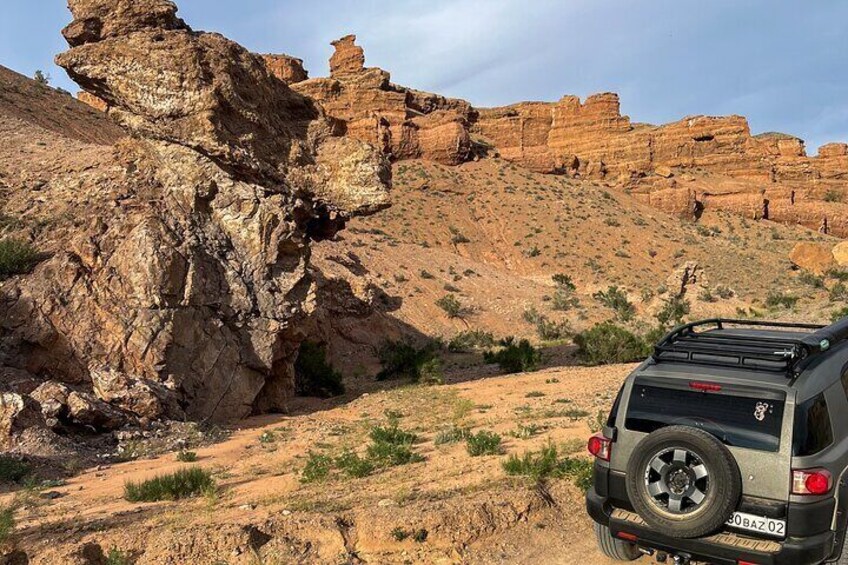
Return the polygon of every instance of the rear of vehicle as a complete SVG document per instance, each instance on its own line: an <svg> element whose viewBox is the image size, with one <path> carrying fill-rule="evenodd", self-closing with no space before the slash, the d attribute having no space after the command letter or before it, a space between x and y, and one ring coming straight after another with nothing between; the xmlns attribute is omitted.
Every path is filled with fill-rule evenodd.
<svg viewBox="0 0 848 565"><path fill-rule="evenodd" d="M805 355L797 345L817 333L811 328L728 329L721 321L717 328L699 333L692 328L659 344L656 354L628 378L618 396L604 431L590 441L590 449L596 456L593 487L587 495L587 507L596 524L600 548L611 558L630 561L647 554L681 563L700 561L721 564L814 564L841 559L848 505L848 489L842 486L843 472L848 464L848 399L841 375L848 360L848 344L827 343L827 355Z"/></svg>

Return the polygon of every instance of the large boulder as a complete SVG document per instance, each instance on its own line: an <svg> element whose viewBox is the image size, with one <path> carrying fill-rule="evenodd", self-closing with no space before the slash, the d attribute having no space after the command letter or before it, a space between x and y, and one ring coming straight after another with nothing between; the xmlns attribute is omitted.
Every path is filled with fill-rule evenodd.
<svg viewBox="0 0 848 565"><path fill-rule="evenodd" d="M9 450L15 446L21 433L28 429L39 427L43 424L43 419L35 402L26 395L6 392L8 393L0 393L0 450Z"/></svg>
<svg viewBox="0 0 848 565"><path fill-rule="evenodd" d="M833 247L832 252L834 260L838 266L843 267L848 266L848 241L844 241L837 244Z"/></svg>
<svg viewBox="0 0 848 565"><path fill-rule="evenodd" d="M49 174L63 174L60 166L49 168L35 207L80 201L73 229L50 236L61 239L32 275L5 280L0 297L0 325L12 364L72 386L66 402L68 421L102 430L122 425L130 414L145 417L173 416L177 403L189 418L228 422L264 409L283 409L294 392L294 361L317 299L310 266L310 243L332 237L353 217L387 208L390 170L383 155L365 142L341 135L345 130L313 101L270 74L263 59L219 35L193 31L177 15L176 5L166 0L68 0L74 20L63 32L71 48L56 59L87 93L105 102L108 114L133 136L76 156L74 182L55 182ZM64 412L60 405L45 396L50 415Z"/></svg>
<svg viewBox="0 0 848 565"><path fill-rule="evenodd" d="M821 243L809 242L801 242L796 244L790 253L789 260L797 267L816 274L822 275L834 267L836 263L831 245Z"/></svg>
<svg viewBox="0 0 848 565"><path fill-rule="evenodd" d="M92 370L91 375L94 392L97 398L143 418L153 420L165 417L176 419L182 416L181 411L175 398L173 392L158 383L141 379L136 379L122 372L106 368L101 370Z"/></svg>
<svg viewBox="0 0 848 565"><path fill-rule="evenodd" d="M68 412L70 420L76 424L92 428L96 431L111 431L119 428L129 422L125 414L88 393L80 392L72 392L68 397Z"/></svg>
<svg viewBox="0 0 848 565"><path fill-rule="evenodd" d="M60 422L68 416L68 398L72 391L64 384L54 381L46 381L30 394L31 398L39 404L41 412L49 427L56 427Z"/></svg>

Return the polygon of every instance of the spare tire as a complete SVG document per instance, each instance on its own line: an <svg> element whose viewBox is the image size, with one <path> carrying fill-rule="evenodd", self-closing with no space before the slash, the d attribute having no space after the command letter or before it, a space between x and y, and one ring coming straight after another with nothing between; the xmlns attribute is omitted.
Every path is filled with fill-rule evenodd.
<svg viewBox="0 0 848 565"><path fill-rule="evenodd" d="M741 494L741 479L737 464L727 448L712 435L700 429L686 426L671 426L654 431L639 443L631 456L627 469L627 491L633 507L649 526L667 535L680 538L696 538L712 533L722 527L737 507Z"/></svg>

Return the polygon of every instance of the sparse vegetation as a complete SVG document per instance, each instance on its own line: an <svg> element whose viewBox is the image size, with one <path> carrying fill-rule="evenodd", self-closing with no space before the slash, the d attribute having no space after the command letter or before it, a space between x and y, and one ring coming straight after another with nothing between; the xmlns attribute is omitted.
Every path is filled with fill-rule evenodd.
<svg viewBox="0 0 848 565"><path fill-rule="evenodd" d="M552 281L556 284L558 288L571 292L576 291L576 286L570 276L562 273L559 273L552 275Z"/></svg>
<svg viewBox="0 0 848 565"><path fill-rule="evenodd" d="M794 308L799 300L799 297L794 295L783 293L772 292L767 295L765 302L766 307L773 310L781 308L788 309Z"/></svg>
<svg viewBox="0 0 848 565"><path fill-rule="evenodd" d="M387 467L403 465L410 463L423 461L423 457L413 450L412 446L417 439L415 434L399 429L395 423L394 425L373 428L370 433L372 443L367 449L368 459L377 467Z"/></svg>
<svg viewBox="0 0 848 565"><path fill-rule="evenodd" d="M593 298L615 312L616 318L623 322L630 321L635 315L635 308L632 303L628 300L626 293L613 284L605 291L599 291L593 294Z"/></svg>
<svg viewBox="0 0 848 565"><path fill-rule="evenodd" d="M33 78L39 84L44 86L48 86L50 82L51 78L49 74L45 73L40 69L35 71Z"/></svg>
<svg viewBox="0 0 848 565"><path fill-rule="evenodd" d="M308 455L306 463L301 473L301 482L306 483L322 482L327 479L333 466L333 459L327 455L310 451Z"/></svg>
<svg viewBox="0 0 848 565"><path fill-rule="evenodd" d="M18 483L30 474L32 468L26 462L7 455L0 455L0 483Z"/></svg>
<svg viewBox="0 0 848 565"><path fill-rule="evenodd" d="M587 489L591 484L592 464L590 460L583 458L561 457L558 449L553 443L549 443L538 452L526 452L520 456L514 454L509 456L502 464L504 471L511 476L522 476L528 478L537 483L543 482L549 478L571 478L579 488Z"/></svg>
<svg viewBox="0 0 848 565"><path fill-rule="evenodd" d="M840 320L843 318L848 317L848 306L846 306L833 312L831 316L831 321L835 322Z"/></svg>
<svg viewBox="0 0 848 565"><path fill-rule="evenodd" d="M605 322L576 335L574 339L575 343L578 347L577 355L585 363L589 365L596 365L634 362L645 358L650 350L650 346L645 339L611 322Z"/></svg>
<svg viewBox="0 0 848 565"><path fill-rule="evenodd" d="M3 238L0 242L0 280L10 276L29 273L39 260L39 254L35 248L30 244L21 240L13 238Z"/></svg>
<svg viewBox="0 0 848 565"><path fill-rule="evenodd" d="M470 431L468 428L455 426L449 429L440 431L434 438L434 444L437 446L458 443L467 439L470 435Z"/></svg>
<svg viewBox="0 0 848 565"><path fill-rule="evenodd" d="M452 293L444 296L435 301L436 306L442 309L449 319L462 319L470 313L468 309L464 307L457 297Z"/></svg>
<svg viewBox="0 0 848 565"><path fill-rule="evenodd" d="M322 345L305 341L301 346L295 364L295 373L298 393L305 396L314 396L326 398L344 394L345 390L342 374L333 367L326 359L326 348Z"/></svg>
<svg viewBox="0 0 848 565"><path fill-rule="evenodd" d="M196 453L192 451L180 450L176 456L176 460L180 462L185 462L189 463L197 461L198 457Z"/></svg>
<svg viewBox="0 0 848 565"><path fill-rule="evenodd" d="M124 488L124 498L130 502L151 502L167 500L171 501L198 496L215 487L215 483L210 473L198 467L182 469L167 475L161 475L149 480L138 483L130 481L126 482Z"/></svg>
<svg viewBox="0 0 848 565"><path fill-rule="evenodd" d="M377 376L377 380L386 380L405 377L409 378L416 382L420 381L422 374L422 370L426 364L437 356L438 344L434 342L430 342L423 346L419 347L407 340L393 341L389 340L383 343L376 351L377 356L383 368Z"/></svg>
<svg viewBox="0 0 848 565"><path fill-rule="evenodd" d="M466 439L466 447L469 454L474 457L478 456L499 454L501 451L501 443L502 439L500 435L488 431L482 430L477 433L469 435Z"/></svg>
<svg viewBox="0 0 848 565"><path fill-rule="evenodd" d="M469 330L460 333L450 340L447 347L450 352L467 352L479 349L489 348L495 346L494 334L480 330Z"/></svg>
<svg viewBox="0 0 848 565"><path fill-rule="evenodd" d="M508 337L501 341L501 349L494 351L488 351L484 353L484 360L488 363L497 363L503 371L508 374L522 372L527 372L535 370L541 362L542 358L541 352L531 345L529 341L525 339L516 342L513 337Z"/></svg>
<svg viewBox="0 0 848 565"><path fill-rule="evenodd" d="M4 544L7 541L14 531L15 527L15 509L12 507L4 507L0 509L0 545Z"/></svg>
<svg viewBox="0 0 848 565"><path fill-rule="evenodd" d="M662 328L679 325L683 322L684 317L688 315L690 311L690 303L685 298L678 296L674 296L665 300L661 309L656 315L656 318Z"/></svg>
<svg viewBox="0 0 848 565"><path fill-rule="evenodd" d="M374 464L367 459L361 457L351 450L346 450L340 456L335 459L335 464L338 469L348 477L359 478L370 475L374 469Z"/></svg>
<svg viewBox="0 0 848 565"><path fill-rule="evenodd" d="M105 565L130 565L130 560L128 556L122 551L117 548L111 548L106 556Z"/></svg>

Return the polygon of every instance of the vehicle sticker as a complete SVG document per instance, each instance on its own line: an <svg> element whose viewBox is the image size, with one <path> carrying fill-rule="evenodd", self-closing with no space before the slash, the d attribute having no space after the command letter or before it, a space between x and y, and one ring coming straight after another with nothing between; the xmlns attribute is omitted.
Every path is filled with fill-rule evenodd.
<svg viewBox="0 0 848 565"><path fill-rule="evenodd" d="M766 417L767 413L771 413L771 404L763 402L758 402L755 408L754 417L759 421L764 421Z"/></svg>

